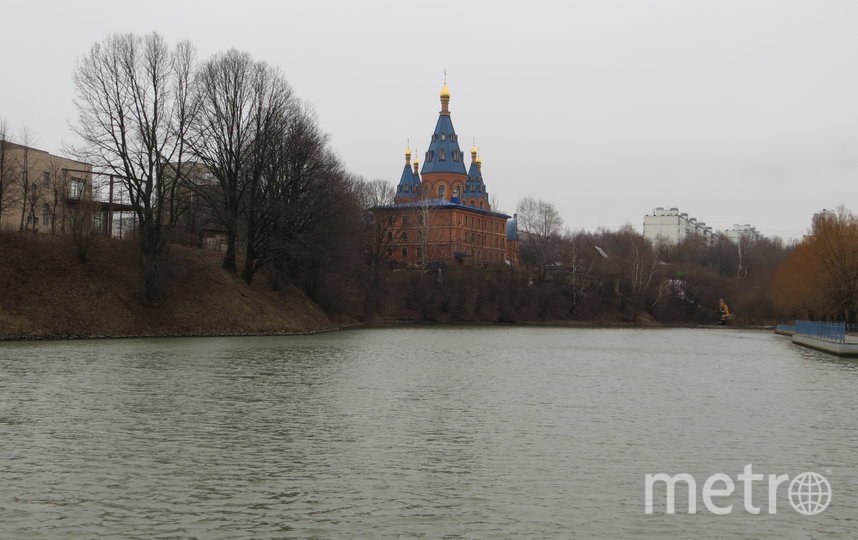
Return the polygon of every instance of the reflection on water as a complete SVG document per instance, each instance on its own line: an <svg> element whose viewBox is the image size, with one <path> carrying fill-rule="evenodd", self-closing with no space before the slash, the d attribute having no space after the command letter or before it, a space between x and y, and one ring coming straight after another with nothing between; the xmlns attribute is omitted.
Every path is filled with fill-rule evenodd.
<svg viewBox="0 0 858 540"><path fill-rule="evenodd" d="M853 462L858 443L858 363L791 345L786 338L765 333L724 330L645 330L483 327L366 330L297 337L136 340L2 344L0 352L0 537L114 536L123 537L464 538L487 537L739 537L852 536L858 503L858 473ZM750 462L756 472L791 475L810 469L827 475L835 491L832 506L818 517L801 517L782 499L777 516L744 514L740 494L726 499L737 507L730 516L643 514L643 475L656 472L691 472L700 482L717 471L735 477ZM756 505L767 502L763 488Z"/></svg>

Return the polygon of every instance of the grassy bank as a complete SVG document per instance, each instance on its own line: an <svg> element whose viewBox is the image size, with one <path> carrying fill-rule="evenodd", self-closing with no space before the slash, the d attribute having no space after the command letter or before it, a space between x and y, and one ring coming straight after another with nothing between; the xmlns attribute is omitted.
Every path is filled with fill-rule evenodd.
<svg viewBox="0 0 858 540"><path fill-rule="evenodd" d="M158 307L142 307L137 252L133 243L100 238L91 249L87 264L78 263L71 237L10 233L1 233L0 238L0 339L28 339L69 337L215 335L312 332L330 329L334 326L321 309L297 289L273 292L261 286L249 286L220 268L219 254L177 246L172 248L167 275L169 283L165 300Z"/></svg>

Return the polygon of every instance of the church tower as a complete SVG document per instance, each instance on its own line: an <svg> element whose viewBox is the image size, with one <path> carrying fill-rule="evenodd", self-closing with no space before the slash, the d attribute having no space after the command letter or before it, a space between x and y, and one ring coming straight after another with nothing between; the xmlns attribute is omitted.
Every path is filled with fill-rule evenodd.
<svg viewBox="0 0 858 540"><path fill-rule="evenodd" d="M487 192L485 186L481 173L481 159L478 155L478 150L475 145L471 150L471 164L469 169L464 191L461 198L461 203L479 208L490 209Z"/></svg>
<svg viewBox="0 0 858 540"><path fill-rule="evenodd" d="M412 151L408 147L405 152L405 165L399 182L394 200L395 203L406 202L417 200L420 190L420 180L417 170L418 163L415 158L414 167L412 171L411 160Z"/></svg>
<svg viewBox="0 0 858 540"><path fill-rule="evenodd" d="M452 123L449 110L450 92L445 82L440 94L441 110L426 154L422 170L422 191L421 196L425 198L446 200L461 199L468 176L465 168L463 156L458 143L458 138Z"/></svg>

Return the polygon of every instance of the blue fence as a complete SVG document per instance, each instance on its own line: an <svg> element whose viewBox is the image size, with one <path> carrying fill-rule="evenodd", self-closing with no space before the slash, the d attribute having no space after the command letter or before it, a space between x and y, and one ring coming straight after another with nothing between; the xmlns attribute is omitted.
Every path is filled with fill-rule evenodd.
<svg viewBox="0 0 858 540"><path fill-rule="evenodd" d="M796 321L794 333L826 341L840 343L844 343L847 329L846 322L827 322L805 321Z"/></svg>

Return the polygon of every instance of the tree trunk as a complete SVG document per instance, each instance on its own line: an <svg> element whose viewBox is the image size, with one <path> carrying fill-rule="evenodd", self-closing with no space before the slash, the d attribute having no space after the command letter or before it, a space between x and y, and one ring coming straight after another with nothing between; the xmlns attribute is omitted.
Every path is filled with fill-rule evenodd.
<svg viewBox="0 0 858 540"><path fill-rule="evenodd" d="M227 244L226 251L222 265L222 268L232 273L237 273L236 252L236 238L237 236L234 228L230 228L227 232Z"/></svg>

